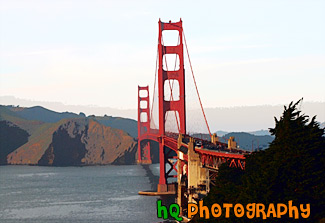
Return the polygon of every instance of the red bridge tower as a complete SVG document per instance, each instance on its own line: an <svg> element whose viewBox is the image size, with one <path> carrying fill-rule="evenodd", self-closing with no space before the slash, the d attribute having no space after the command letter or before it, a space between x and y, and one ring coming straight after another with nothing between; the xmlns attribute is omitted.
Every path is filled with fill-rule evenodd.
<svg viewBox="0 0 325 223"><path fill-rule="evenodd" d="M185 73L184 69L183 48L183 34L182 21L174 23L170 22L168 23L164 23L159 20L159 27L158 50L158 79L159 123L159 134L161 138L159 142L160 170L160 176L158 188L158 192L163 192L167 191L167 181L168 175L170 172L169 170L166 174L165 165L168 158L166 155L165 150L164 137L166 134L165 130L166 114L169 111L175 111L176 118L178 128L180 134L186 134L186 120L185 97ZM179 45L173 46L167 46L163 45L162 31L168 32L170 30L174 30L178 31L179 37ZM167 54L177 54L179 59L179 70L174 71L168 70L167 65L165 66L167 70L163 70L163 65L164 59L167 64L166 58L163 57ZM171 99L166 101L164 84L170 84L169 80L174 80L178 82L179 86L179 94L175 93L179 96L179 100L173 100L173 95L172 88L170 85L171 93ZM178 117L176 114L178 112Z"/></svg>
<svg viewBox="0 0 325 223"><path fill-rule="evenodd" d="M143 164L150 164L152 163L150 153L150 142L148 141L143 141L142 136L150 132L150 114L149 93L149 86L142 87L138 86L138 158L137 162ZM145 96L141 96L141 92L145 92ZM143 147L142 151L141 147Z"/></svg>

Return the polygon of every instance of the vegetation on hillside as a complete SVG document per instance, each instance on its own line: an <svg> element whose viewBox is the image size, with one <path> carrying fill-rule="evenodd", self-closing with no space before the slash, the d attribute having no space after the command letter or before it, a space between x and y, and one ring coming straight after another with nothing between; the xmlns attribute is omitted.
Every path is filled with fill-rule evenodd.
<svg viewBox="0 0 325 223"><path fill-rule="evenodd" d="M242 171L234 168L230 168L225 165L221 166L217 180L217 184L211 190L209 194L204 200L204 205L211 207L215 203L221 204L226 203L235 204L239 203L245 205L252 203L261 203L267 205L271 203L277 204L280 203L288 204L291 199L298 208L300 204L310 204L311 213L309 218L305 219L300 216L299 220L295 220L285 215L280 219L269 218L265 220L258 218L248 219L246 215L240 218L234 216L234 212L230 212L230 218L225 218L224 212L217 222L275 222L315 222L324 221L325 215L325 144L324 129L320 128L314 117L310 119L299 111L297 107L301 100L296 103L292 103L287 107L285 106L282 116L279 120L275 118L275 128L269 130L276 137L267 150L252 153L246 160L246 170ZM216 222L215 218L205 219L200 219L196 215L192 222Z"/></svg>

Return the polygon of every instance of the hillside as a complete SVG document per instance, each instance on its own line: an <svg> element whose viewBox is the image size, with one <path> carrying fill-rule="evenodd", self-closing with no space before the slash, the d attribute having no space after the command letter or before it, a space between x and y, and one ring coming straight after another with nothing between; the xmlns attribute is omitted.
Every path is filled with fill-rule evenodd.
<svg viewBox="0 0 325 223"><path fill-rule="evenodd" d="M53 135L54 132L58 129L60 125L64 123L64 121L59 121L61 122L53 123L47 123L43 125L29 137L28 142L24 144L11 153L7 156L7 160L8 164L27 164L36 165L48 147L51 143Z"/></svg>
<svg viewBox="0 0 325 223"><path fill-rule="evenodd" d="M137 128L137 121L132 119L118 117L114 117L105 115L106 116L93 116L93 119L106 126L108 126L114 128L123 130L129 134L131 136L135 138L137 138L138 131Z"/></svg>
<svg viewBox="0 0 325 223"><path fill-rule="evenodd" d="M2 106L2 108L6 108L11 115L17 117L21 119L28 120L39 121L43 123L55 123L61 121L59 120L74 118L82 118L86 117L84 113L80 113L78 114L70 112L62 112L62 113L49 110L40 106L36 106L28 108L21 107L7 106ZM137 122L134 120L126 118L107 116L108 115L102 116L96 116L92 115L87 117L89 117L93 119L106 126L110 127L124 130L126 132L131 136L135 138L137 137Z"/></svg>
<svg viewBox="0 0 325 223"><path fill-rule="evenodd" d="M23 118L14 112L10 110L7 106L4 106L0 105L0 120L4 121L8 121L12 123L22 129L26 131L31 135L36 131L43 125L45 123L36 119L34 120L27 120Z"/></svg>
<svg viewBox="0 0 325 223"><path fill-rule="evenodd" d="M125 155L133 156L133 160L128 160L129 164L134 163L136 147L135 146L135 140L122 130L114 129L110 127L104 126L93 120L86 118L79 118L75 119L68 119L62 120L49 126L45 129L40 134L32 136L27 143L8 155L8 164L48 165L60 166L83 165L100 165L111 164L116 160Z"/></svg>
<svg viewBox="0 0 325 223"><path fill-rule="evenodd" d="M250 150L251 151L253 145L253 149L256 150L259 146L259 149L264 149L268 148L270 143L273 141L274 137L269 135L259 136L261 135L253 135L249 133L241 132L233 132L229 133L224 136L225 138L229 138L230 136L235 137L235 140L240 147L246 150Z"/></svg>
<svg viewBox="0 0 325 223"><path fill-rule="evenodd" d="M220 133L225 133L225 135L220 134L222 135L221 136L217 134L219 137L219 141L222 142L226 143L230 136L231 137L235 137L235 140L239 146L241 148L245 150L251 151L252 149L252 143L253 145L253 149L255 150L259 147L260 149L264 149L268 148L269 144L273 141L274 137L269 135L255 135L250 133L242 132L229 132L229 133L222 131L217 131ZM201 138L205 140L210 140L210 136L207 134L193 134L192 136L194 137ZM263 130L262 130L260 131L255 131L259 133L263 132Z"/></svg>
<svg viewBox="0 0 325 223"><path fill-rule="evenodd" d="M96 117L92 116L88 118L82 113L78 115L73 113L66 112L62 113L55 112L39 106L29 108L25 108L9 106L0 106L0 164L47 165L65 166L70 165L95 165L118 164L130 164L135 163L136 143L133 137L137 129L136 122L133 120L107 116L101 117ZM121 129L129 130L129 133ZM113 128L109 125L117 127Z"/></svg>
<svg viewBox="0 0 325 223"><path fill-rule="evenodd" d="M59 121L63 119L72 118L76 118L80 116L76 114L68 112L59 113L42 107L40 106L36 106L34 107L27 108L13 107L8 107L10 110L14 112L19 116L27 120L36 120L48 123L54 123Z"/></svg>
<svg viewBox="0 0 325 223"><path fill-rule="evenodd" d="M246 132L253 135L260 136L271 135L269 131L267 130L262 130L264 129L260 130L248 132ZM222 131L220 130L215 132L217 133L216 134L221 137L225 136L227 134L231 132Z"/></svg>

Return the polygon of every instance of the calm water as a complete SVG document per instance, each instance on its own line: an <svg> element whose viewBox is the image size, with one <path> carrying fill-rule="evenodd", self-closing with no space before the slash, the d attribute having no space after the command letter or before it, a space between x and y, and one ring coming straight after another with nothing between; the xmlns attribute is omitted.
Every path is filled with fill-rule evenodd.
<svg viewBox="0 0 325 223"><path fill-rule="evenodd" d="M37 222L42 223L65 222L160 222L156 217L156 200L161 198L153 197L140 196L136 193L141 190L151 190L156 187L156 183L159 173L159 166L156 164L145 167L137 165L119 166L70 167L47 167L25 166L0 166L0 223L11 222Z"/></svg>

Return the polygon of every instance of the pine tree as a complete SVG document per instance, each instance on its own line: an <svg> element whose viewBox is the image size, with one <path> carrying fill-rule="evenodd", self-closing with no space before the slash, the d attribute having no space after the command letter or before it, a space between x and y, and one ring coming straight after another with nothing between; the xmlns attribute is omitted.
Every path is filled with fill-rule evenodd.
<svg viewBox="0 0 325 223"><path fill-rule="evenodd" d="M280 221L283 222L318 222L325 217L325 144L324 129L320 128L315 116L310 120L308 116L301 113L297 108L302 101L302 99L295 103L291 102L288 107L284 106L283 114L279 120L275 118L275 128L270 129L271 134L276 137L267 150L252 153L246 160L246 170L243 172L224 166L220 168L216 186L211 191L208 196L204 199L204 203L211 206L214 203L240 203L244 205L248 203L262 203L266 205L270 203L288 203L289 200L293 200L294 205L311 203L311 214L309 218L296 220L283 216ZM235 218L233 213L230 218L220 218L217 222L261 222L261 219ZM196 218L194 222L209 222L203 219ZM271 222L278 221L280 219L269 219L264 222ZM214 223L217 219L210 219Z"/></svg>
<svg viewBox="0 0 325 223"><path fill-rule="evenodd" d="M280 120L275 119L276 124L275 128L269 130L275 136L275 140L271 144L266 155L273 155L273 159L270 163L273 167L275 178L272 184L270 196L274 202L278 202L292 200L298 203L311 203L311 223L325 217L325 157L325 144L324 129L320 128L315 116L310 120L308 116L301 113L297 108L298 104L302 102L302 99L294 104L292 101L288 107L284 106L284 111Z"/></svg>

